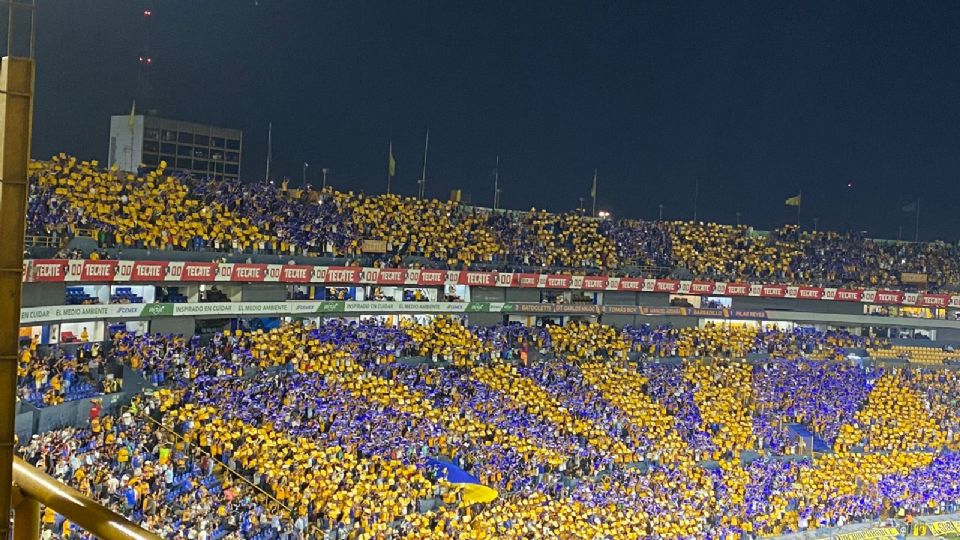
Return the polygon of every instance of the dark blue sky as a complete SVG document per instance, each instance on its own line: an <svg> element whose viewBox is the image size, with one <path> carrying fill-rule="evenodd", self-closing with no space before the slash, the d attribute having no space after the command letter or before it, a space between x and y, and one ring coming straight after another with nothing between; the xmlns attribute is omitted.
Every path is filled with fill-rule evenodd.
<svg viewBox="0 0 960 540"><path fill-rule="evenodd" d="M326 165L337 188L378 192L384 190L387 146L392 138L398 165L395 187L412 195L420 171L424 130L431 129L427 195L442 197L459 187L479 204L492 204L492 169L499 152L505 207L568 210L588 195L594 167L599 169L599 206L617 216L655 218L662 203L665 218L692 218L694 184L699 179L699 218L730 223L740 211L744 222L766 229L797 218L782 200L803 189L803 225L868 231L874 237L913 236L913 216L900 210L908 201L921 197L921 237L956 240L960 233L960 2L511 2L491 0L473 2L257 0L42 0L38 30L38 79L33 154L43 158L63 149L84 158L106 158L109 114L126 114L137 88L137 54L146 46L154 61L149 73L152 89L137 105L154 107L164 116L242 128L245 132L243 177L263 176L267 122L274 123L274 171L299 179L301 162L309 161L312 180ZM154 16L147 40L141 11L152 6Z"/></svg>

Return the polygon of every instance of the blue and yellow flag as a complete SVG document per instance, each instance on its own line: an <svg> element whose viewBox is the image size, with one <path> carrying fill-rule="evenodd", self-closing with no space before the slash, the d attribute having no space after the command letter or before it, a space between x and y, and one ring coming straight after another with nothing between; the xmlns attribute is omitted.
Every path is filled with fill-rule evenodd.
<svg viewBox="0 0 960 540"><path fill-rule="evenodd" d="M434 459L427 459L427 465L437 470L440 478L443 478L452 484L461 486L464 500L471 503L484 503L494 501L498 496L498 491L480 483L479 479L471 475L455 464Z"/></svg>
<svg viewBox="0 0 960 540"><path fill-rule="evenodd" d="M801 204L801 196L799 193L798 195L788 198L785 201L785 205L790 206L800 206Z"/></svg>

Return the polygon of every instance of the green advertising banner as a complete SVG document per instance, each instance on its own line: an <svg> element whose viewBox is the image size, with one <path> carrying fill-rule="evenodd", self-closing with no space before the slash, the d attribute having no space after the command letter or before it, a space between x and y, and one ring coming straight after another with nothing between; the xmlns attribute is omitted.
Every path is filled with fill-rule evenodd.
<svg viewBox="0 0 960 540"><path fill-rule="evenodd" d="M21 309L21 324L46 323L70 321L140 319L174 316L217 317L250 316L291 316L411 313L435 314L486 313L598 315L602 313L651 316L662 315L703 316L734 318L764 319L768 315L763 310L698 310L674 307L602 306L590 304L564 304L496 302L393 302L358 301L287 301L283 302L247 302L124 304L36 307Z"/></svg>

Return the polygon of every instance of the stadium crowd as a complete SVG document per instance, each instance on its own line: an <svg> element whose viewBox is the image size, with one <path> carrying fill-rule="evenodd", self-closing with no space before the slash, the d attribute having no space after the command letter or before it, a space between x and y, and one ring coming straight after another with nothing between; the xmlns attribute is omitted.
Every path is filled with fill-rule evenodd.
<svg viewBox="0 0 960 540"><path fill-rule="evenodd" d="M132 408L108 417L92 414L88 425L39 434L18 448L27 460L168 538L334 538L341 539L436 538L745 538L840 525L862 519L955 511L960 503L956 406L960 396L958 372L938 366L885 367L853 365L837 351L866 346L864 339L842 332L792 331L737 326L690 329L635 327L621 331L593 322L530 329L515 324L471 329L454 318L439 317L427 323L400 325L327 319L319 323L286 323L272 330L222 332L207 340L177 336L116 334L102 356L144 373L152 390L135 398ZM496 494L482 499L469 484L448 482L435 460L453 463ZM70 523L48 511L45 527L55 538L84 538ZM692 357L683 361L636 354L667 340ZM813 455L796 428L805 428L825 445ZM754 350L770 354L747 362L742 356Z"/></svg>
<svg viewBox="0 0 960 540"><path fill-rule="evenodd" d="M427 265L454 268L542 268L623 274L714 278L726 281L746 280L830 285L941 289L960 285L960 245L941 242L919 243L872 240L855 233L798 230L792 225L763 235L748 227L696 222L652 222L593 218L580 212L552 213L536 209L524 212L492 211L438 200L326 190L288 189L286 182L235 182L192 179L161 167L135 176L61 154L48 161L32 163L27 233L61 241L87 233L103 247L112 247L340 256L354 262L361 260L364 240L383 240L387 249L370 264L394 266ZM904 273L925 274L926 285L902 280Z"/></svg>

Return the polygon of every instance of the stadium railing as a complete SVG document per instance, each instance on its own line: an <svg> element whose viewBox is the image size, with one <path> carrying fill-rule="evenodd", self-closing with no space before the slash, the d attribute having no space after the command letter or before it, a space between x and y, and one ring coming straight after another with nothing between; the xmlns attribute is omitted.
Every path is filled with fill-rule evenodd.
<svg viewBox="0 0 960 540"><path fill-rule="evenodd" d="M275 497L258 486L239 472L235 470L203 448L196 444L192 444L167 426L151 417L138 411L135 416L151 423L176 439L187 448L198 451L212 460L221 467L221 470L229 474L266 499L273 503L277 509L282 509L291 520L296 516L291 509ZM319 533L321 538L325 532L313 525L314 533ZM121 407L121 414L130 410L129 406Z"/></svg>
<svg viewBox="0 0 960 540"><path fill-rule="evenodd" d="M13 467L14 489L12 495L12 505L14 509L13 532L12 540L35 540L40 538L41 527L40 504L49 507L83 529L104 540L161 540L160 536L147 531L77 491L61 483L19 458L14 458Z"/></svg>

